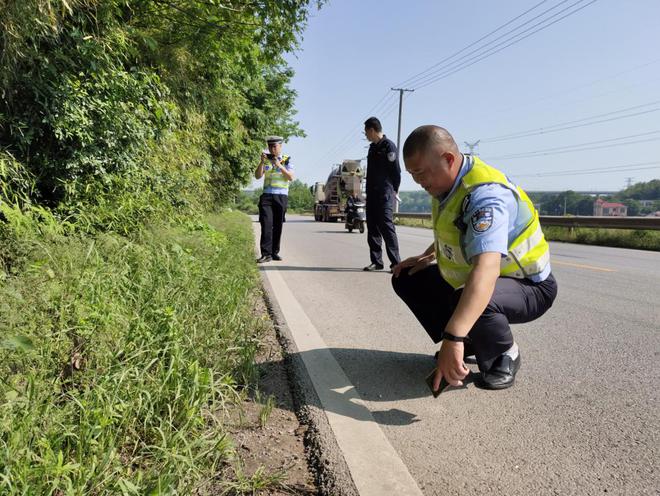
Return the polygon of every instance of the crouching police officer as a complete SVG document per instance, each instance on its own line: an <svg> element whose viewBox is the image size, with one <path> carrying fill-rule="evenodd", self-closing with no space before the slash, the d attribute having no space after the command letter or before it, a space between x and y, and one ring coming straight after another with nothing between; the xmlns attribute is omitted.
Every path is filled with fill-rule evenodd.
<svg viewBox="0 0 660 496"><path fill-rule="evenodd" d="M480 373L475 382L478 386L489 389L502 389L512 386L521 362L520 352L513 338L509 324L529 322L543 315L551 306L557 294L557 284L551 272L548 245L543 235L536 210L524 191L509 181L502 172L486 164L477 157L461 154L456 143L447 130L436 126L422 126L413 131L404 144L403 153L407 171L432 197L432 215L435 242L421 255L404 260L394 268L392 282L395 291L410 308L435 343L442 342L437 358L437 366L433 386L437 391L443 376L450 385L459 386L470 371L464 365L464 356L475 354Z"/></svg>
<svg viewBox="0 0 660 496"><path fill-rule="evenodd" d="M289 156L281 154L283 138L279 136L270 136L266 139L269 153L262 153L260 162L255 171L255 178L259 179L265 175L263 190L259 200L259 219L261 227L260 247L261 256L256 263L262 263L274 260L279 261L283 259L279 255L282 230L288 203L288 194L289 182L294 179L293 169Z"/></svg>

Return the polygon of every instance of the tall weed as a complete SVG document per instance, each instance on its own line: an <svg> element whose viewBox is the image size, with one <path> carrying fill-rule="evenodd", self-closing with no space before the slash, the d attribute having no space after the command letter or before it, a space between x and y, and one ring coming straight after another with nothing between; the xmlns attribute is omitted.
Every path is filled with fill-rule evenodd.
<svg viewBox="0 0 660 496"><path fill-rule="evenodd" d="M219 471L219 466L230 457L232 448L216 413L240 397L240 385L253 378L253 357L259 342L251 306L258 291L257 276L253 264L251 230L241 214L225 214L212 221L217 230L205 223L192 223L185 229L143 230L131 240L111 233L93 238L65 237L48 243L33 241L24 273L0 285L0 494L105 494L190 493Z"/></svg>

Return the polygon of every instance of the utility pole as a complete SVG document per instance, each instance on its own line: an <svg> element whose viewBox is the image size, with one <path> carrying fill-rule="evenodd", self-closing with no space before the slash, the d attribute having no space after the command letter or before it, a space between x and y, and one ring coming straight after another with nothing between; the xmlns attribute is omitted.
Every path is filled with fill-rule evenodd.
<svg viewBox="0 0 660 496"><path fill-rule="evenodd" d="M398 125L397 140L396 144L397 148L397 154L400 150L400 136L401 132L402 112L402 101L404 92L413 92L415 89L395 88L391 88L392 91L399 91L399 106Z"/></svg>
<svg viewBox="0 0 660 496"><path fill-rule="evenodd" d="M466 141L464 141L465 145L468 147L470 151L469 150L470 155L478 156L478 153L475 153L474 150L478 145L480 142L480 140L478 140L473 143L470 143Z"/></svg>
<svg viewBox="0 0 660 496"><path fill-rule="evenodd" d="M402 111L402 107L403 93L407 91L408 92L413 92L415 89L395 88L391 88L392 91L399 91L399 105L398 126L396 148L397 146L397 154L400 154L400 137L401 133ZM399 213L399 207L400 199L397 191L396 194L395 209L395 213Z"/></svg>

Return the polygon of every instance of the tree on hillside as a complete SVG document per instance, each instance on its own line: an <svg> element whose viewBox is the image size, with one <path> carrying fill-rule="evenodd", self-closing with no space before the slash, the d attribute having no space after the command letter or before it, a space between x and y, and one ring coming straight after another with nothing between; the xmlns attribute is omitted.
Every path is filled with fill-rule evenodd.
<svg viewBox="0 0 660 496"><path fill-rule="evenodd" d="M400 191L399 194L401 201L399 207L399 211L403 212L418 213L427 213L431 211L431 197L424 191Z"/></svg>
<svg viewBox="0 0 660 496"><path fill-rule="evenodd" d="M312 5L321 6L320 0L294 0L259 2L188 0L4 0L0 18L0 159L14 161L35 177L34 201L62 210L67 215L89 211L90 204L109 208L120 195L128 196L123 207L139 205L146 212L154 208L154 202L161 199L173 206L186 205L212 190L219 202L226 202L248 182L266 134L304 135L294 117L294 92L289 86L293 74L282 56L296 48ZM150 191L152 196L147 202L138 199Z"/></svg>
<svg viewBox="0 0 660 496"><path fill-rule="evenodd" d="M288 208L290 212L312 211L314 207L314 199L308 185L296 179L290 183L288 195ZM251 191L241 191L235 196L234 207L247 213L256 214L258 210L258 206L259 198L263 190L261 187Z"/></svg>
<svg viewBox="0 0 660 496"><path fill-rule="evenodd" d="M289 185L289 201L288 206L291 211L309 211L314 209L314 199L308 185L296 179Z"/></svg>
<svg viewBox="0 0 660 496"><path fill-rule="evenodd" d="M660 200L660 179L655 179L648 182L643 182L637 183L625 189L615 197L622 199L649 200Z"/></svg>

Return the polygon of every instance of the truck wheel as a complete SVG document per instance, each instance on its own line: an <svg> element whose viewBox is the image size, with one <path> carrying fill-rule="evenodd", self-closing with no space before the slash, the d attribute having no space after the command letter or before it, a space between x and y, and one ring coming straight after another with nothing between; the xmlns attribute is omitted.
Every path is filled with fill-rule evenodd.
<svg viewBox="0 0 660 496"><path fill-rule="evenodd" d="M351 233L352 233L353 229L352 225L351 227L348 227L348 232Z"/></svg>

